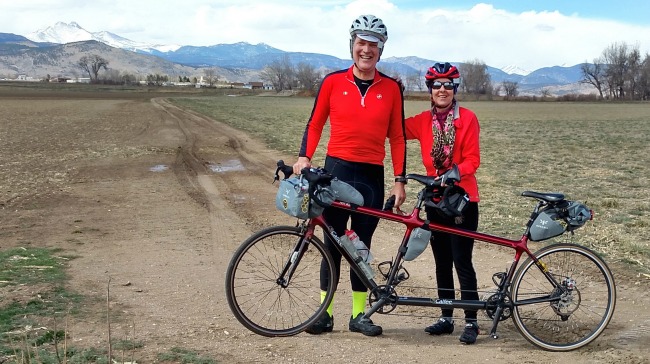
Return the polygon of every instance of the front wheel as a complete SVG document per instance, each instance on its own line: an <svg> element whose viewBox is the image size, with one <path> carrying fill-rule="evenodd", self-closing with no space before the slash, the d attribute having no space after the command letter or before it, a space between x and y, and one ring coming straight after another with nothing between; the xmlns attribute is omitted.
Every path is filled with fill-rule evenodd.
<svg viewBox="0 0 650 364"><path fill-rule="evenodd" d="M227 269L225 286L228 304L235 317L243 326L260 335L273 337L294 335L300 333L317 320L326 309L334 294L335 268L332 256L322 243L316 236L306 241L300 227L276 226L260 231L244 241L234 254ZM321 303L320 275L321 261L328 266L328 286L324 300Z"/></svg>
<svg viewBox="0 0 650 364"><path fill-rule="evenodd" d="M587 248L573 244L556 244L545 247L535 253L539 264L528 258L518 270L513 278L512 295L514 307L513 316L514 324L523 336L533 344L550 351L567 351L576 349L588 344L599 336L607 326L614 312L616 297L614 278L605 262L592 251Z"/></svg>

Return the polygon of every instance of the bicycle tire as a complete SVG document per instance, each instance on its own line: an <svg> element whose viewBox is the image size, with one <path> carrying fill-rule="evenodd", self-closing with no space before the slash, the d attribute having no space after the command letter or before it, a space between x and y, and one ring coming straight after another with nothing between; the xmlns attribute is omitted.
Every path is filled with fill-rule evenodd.
<svg viewBox="0 0 650 364"><path fill-rule="evenodd" d="M323 243L314 236L309 240L308 248L302 257L296 258L293 253L303 237L300 228L287 226L274 226L256 233L243 242L231 259L226 274L226 294L228 303L233 314L242 325L256 334L271 337L290 336L298 334L315 322L326 309L333 296L335 288L335 268L333 258ZM279 274L292 258L295 259L296 269L287 287L282 287L278 281ZM329 286L326 292L325 300L321 303L320 274L322 260L329 268Z"/></svg>
<svg viewBox="0 0 650 364"><path fill-rule="evenodd" d="M613 275L604 261L590 249L576 244L567 243L551 245L543 248L534 254L544 265L549 273L565 287L576 287L561 295L561 299L554 302L542 302L520 305L522 300L551 295L558 292L529 256L513 277L512 296L514 307L512 318L519 332L532 344L549 351L569 351L585 346L597 338L607 326L613 316L616 300L616 289Z"/></svg>

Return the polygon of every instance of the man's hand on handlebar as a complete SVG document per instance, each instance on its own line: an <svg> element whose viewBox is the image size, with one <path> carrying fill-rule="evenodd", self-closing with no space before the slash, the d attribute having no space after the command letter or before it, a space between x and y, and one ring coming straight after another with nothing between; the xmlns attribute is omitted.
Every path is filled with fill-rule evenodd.
<svg viewBox="0 0 650 364"><path fill-rule="evenodd" d="M293 166L293 171L295 175L301 174L301 171L305 168L309 168L311 167L311 163L309 158L305 157L299 157L297 161Z"/></svg>

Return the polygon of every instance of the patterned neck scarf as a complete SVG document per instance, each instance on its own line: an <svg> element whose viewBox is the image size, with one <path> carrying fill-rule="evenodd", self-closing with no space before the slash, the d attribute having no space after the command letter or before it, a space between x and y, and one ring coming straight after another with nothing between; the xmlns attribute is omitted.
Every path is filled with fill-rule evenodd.
<svg viewBox="0 0 650 364"><path fill-rule="evenodd" d="M442 122L437 119L436 107L432 107L432 118L433 144L431 154L434 166L438 173L444 172L452 166L453 162L453 153L455 137L454 117L454 113L456 101L454 100L450 109L446 116L446 120Z"/></svg>

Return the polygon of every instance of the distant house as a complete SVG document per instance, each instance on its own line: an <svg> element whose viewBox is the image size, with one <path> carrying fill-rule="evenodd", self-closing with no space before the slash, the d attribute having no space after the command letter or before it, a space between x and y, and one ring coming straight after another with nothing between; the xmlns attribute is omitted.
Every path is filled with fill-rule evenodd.
<svg viewBox="0 0 650 364"><path fill-rule="evenodd" d="M230 88L245 88L245 84L240 82L232 82L229 84Z"/></svg>
<svg viewBox="0 0 650 364"><path fill-rule="evenodd" d="M264 84L263 82L251 81L244 85L243 87L248 89L259 90L271 90L273 89L272 85Z"/></svg>
<svg viewBox="0 0 650 364"><path fill-rule="evenodd" d="M249 82L248 85L250 85L250 88L255 90L256 89L263 89L264 87L264 86L263 82Z"/></svg>

